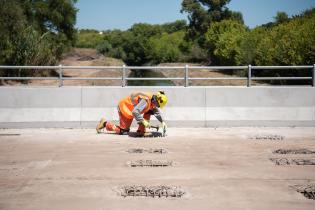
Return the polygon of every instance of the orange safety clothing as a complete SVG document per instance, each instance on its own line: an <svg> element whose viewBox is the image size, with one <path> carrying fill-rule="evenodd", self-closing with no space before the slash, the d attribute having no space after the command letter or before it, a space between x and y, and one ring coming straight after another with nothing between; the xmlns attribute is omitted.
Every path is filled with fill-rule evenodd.
<svg viewBox="0 0 315 210"><path fill-rule="evenodd" d="M126 97L120 101L118 106L119 108L119 110L123 116L129 119L133 119L134 117L132 113L133 110L135 106L139 103L140 99L145 100L146 100L147 104L147 106L146 108L142 110L141 114L147 113L150 109L152 109L154 105L151 102L153 95L153 93L146 93L136 92L138 93L133 93L129 96Z"/></svg>
<svg viewBox="0 0 315 210"><path fill-rule="evenodd" d="M114 125L113 123L109 122L106 123L106 130L109 131L114 131L118 134L122 134L125 131L129 131L131 124L133 120L134 119L129 119L125 117L125 116L120 113L122 112L118 112L119 116L119 122L120 122L119 126Z"/></svg>

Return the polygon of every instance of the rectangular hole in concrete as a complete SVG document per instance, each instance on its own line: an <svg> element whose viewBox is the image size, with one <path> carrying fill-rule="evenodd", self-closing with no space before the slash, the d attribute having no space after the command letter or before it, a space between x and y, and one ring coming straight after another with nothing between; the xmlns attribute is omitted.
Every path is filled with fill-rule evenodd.
<svg viewBox="0 0 315 210"><path fill-rule="evenodd" d="M136 161L132 161L127 165L130 165L130 167L164 167L173 166L173 161L157 160L138 160Z"/></svg>
<svg viewBox="0 0 315 210"><path fill-rule="evenodd" d="M164 197L171 197L178 198L182 197L185 193L185 191L179 187L175 186L125 186L121 188L121 196L126 197L154 197L152 198L157 197L159 198Z"/></svg>
<svg viewBox="0 0 315 210"><path fill-rule="evenodd" d="M279 149L274 151L273 150L273 154L315 154L315 151L314 150L304 149Z"/></svg>
<svg viewBox="0 0 315 210"><path fill-rule="evenodd" d="M127 150L128 153L146 153L159 154L163 154L168 152L166 150L162 148L156 149L150 148L150 149L134 148L132 149Z"/></svg>
<svg viewBox="0 0 315 210"><path fill-rule="evenodd" d="M251 138L251 139L258 140L284 140L285 137L281 135L273 134L258 134L260 135L256 135Z"/></svg>
<svg viewBox="0 0 315 210"><path fill-rule="evenodd" d="M315 200L315 184L311 184L313 185L303 185L295 186L295 187L297 191L298 192L304 195L306 198Z"/></svg>
<svg viewBox="0 0 315 210"><path fill-rule="evenodd" d="M315 165L315 160L307 159L296 159L280 158L271 158L269 159L277 165Z"/></svg>

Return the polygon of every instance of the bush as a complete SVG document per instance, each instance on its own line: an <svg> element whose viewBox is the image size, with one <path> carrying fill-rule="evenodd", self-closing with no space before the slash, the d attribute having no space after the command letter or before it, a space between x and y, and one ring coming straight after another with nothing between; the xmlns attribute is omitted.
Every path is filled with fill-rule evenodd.
<svg viewBox="0 0 315 210"><path fill-rule="evenodd" d="M239 61L237 60L240 56L241 52L241 47L240 47L242 40L243 40L247 30L243 24L238 21L232 20L222 20L224 21L212 23L206 34L206 46L208 46L209 51L212 61L217 64L224 65L237 65Z"/></svg>
<svg viewBox="0 0 315 210"><path fill-rule="evenodd" d="M78 34L78 38L76 43L76 47L83 48L97 48L103 41L103 35L96 31L84 30L80 30Z"/></svg>
<svg viewBox="0 0 315 210"><path fill-rule="evenodd" d="M22 1L16 0L0 0L1 9L0 10L0 65L53 65L59 60L64 52L71 47L75 40L76 36L76 31L74 27L77 11L74 7L75 0L60 0L56 1L52 0ZM52 73L40 71L32 71L28 70L22 71L7 70L2 72L1 75L6 76L21 76L44 75Z"/></svg>
<svg viewBox="0 0 315 210"><path fill-rule="evenodd" d="M106 40L104 41L99 44L98 44L96 48L99 53L104 54L104 55L109 53L113 48L111 44Z"/></svg>
<svg viewBox="0 0 315 210"><path fill-rule="evenodd" d="M180 32L176 32L171 34L163 33L162 35L151 37L148 42L148 46L146 49L146 53L148 60L149 60L154 63L175 62L180 58L182 54L180 50L180 44L182 43L184 36L184 32L182 31Z"/></svg>

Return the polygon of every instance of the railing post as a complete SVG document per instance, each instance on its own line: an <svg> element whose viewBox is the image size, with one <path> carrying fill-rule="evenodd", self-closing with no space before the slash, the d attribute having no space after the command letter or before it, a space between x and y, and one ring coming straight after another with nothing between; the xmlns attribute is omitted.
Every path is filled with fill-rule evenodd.
<svg viewBox="0 0 315 210"><path fill-rule="evenodd" d="M122 68L122 87L125 87L126 85L126 65L123 65Z"/></svg>
<svg viewBox="0 0 315 210"><path fill-rule="evenodd" d="M186 63L185 68L185 78L184 76L185 82L185 87L188 87L189 85L189 67Z"/></svg>
<svg viewBox="0 0 315 210"><path fill-rule="evenodd" d="M59 66L59 87L62 87L63 85L63 69L61 63Z"/></svg>
<svg viewBox="0 0 315 210"><path fill-rule="evenodd" d="M315 64L313 64L313 68L312 81L312 86L315 87Z"/></svg>
<svg viewBox="0 0 315 210"><path fill-rule="evenodd" d="M251 76L252 71L251 73L252 67L251 65L248 65L248 72L247 83L247 87L251 87L251 80L252 74Z"/></svg>

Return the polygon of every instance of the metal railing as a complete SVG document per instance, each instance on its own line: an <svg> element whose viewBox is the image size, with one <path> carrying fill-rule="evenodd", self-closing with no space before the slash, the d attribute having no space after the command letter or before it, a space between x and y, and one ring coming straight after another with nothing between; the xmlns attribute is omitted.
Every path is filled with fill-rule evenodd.
<svg viewBox="0 0 315 210"><path fill-rule="evenodd" d="M1 80L59 80L59 87L63 87L63 81L70 80L121 80L121 86L123 87L127 86L127 81L136 80L178 80L183 80L185 88L189 86L189 81L198 80L242 80L247 81L247 87L251 87L252 81L257 80L312 80L312 86L315 87L315 63L314 65L292 66L250 66L252 65L244 66L191 66L187 65L183 66L125 66L127 65L119 66L61 66L63 65L55 66L0 66L0 70L3 69L25 69L48 70L58 70L59 76L57 77L0 77ZM255 70L275 70L284 69L309 69L313 72L311 77L252 77L252 71ZM84 70L97 69L101 70L116 69L122 71L122 77L66 77L63 75L63 71L68 69L77 69ZM184 70L184 77L143 77L139 78L135 77L127 77L126 73L128 69L129 70L163 70L161 69L172 70ZM190 70L197 70L206 69L210 71L225 70L243 70L247 69L247 77L189 77Z"/></svg>

